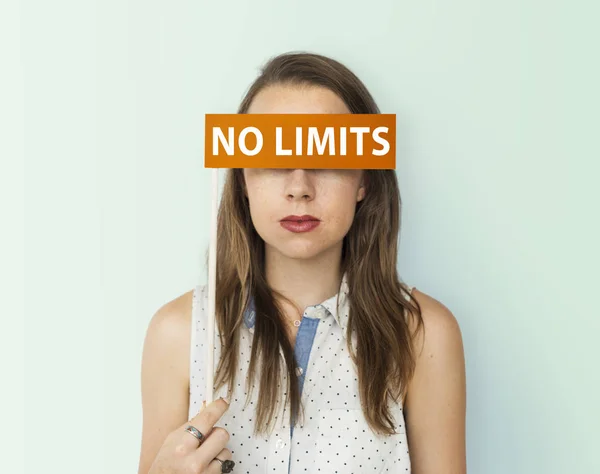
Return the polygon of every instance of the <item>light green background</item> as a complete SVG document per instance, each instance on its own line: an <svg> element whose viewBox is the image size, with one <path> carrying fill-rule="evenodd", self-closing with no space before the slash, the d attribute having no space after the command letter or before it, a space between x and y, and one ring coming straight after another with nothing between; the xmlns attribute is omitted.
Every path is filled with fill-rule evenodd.
<svg viewBox="0 0 600 474"><path fill-rule="evenodd" d="M355 71L372 91L383 112L398 114L398 174L404 202L399 266L403 279L448 305L462 326L467 363L468 399L468 472L491 474L598 474L599 415L598 204L599 117L597 3L589 1L322 1L55 1L20 1L8 22L21 54L9 77L16 78L12 103L19 106L7 138L25 158L25 240L26 364L25 405L27 473L136 473L141 425L139 376L142 344L148 322L159 306L207 279L202 266L208 240L210 171L203 169L203 122L205 113L233 112L261 64L271 55L302 48L336 57Z"/></svg>

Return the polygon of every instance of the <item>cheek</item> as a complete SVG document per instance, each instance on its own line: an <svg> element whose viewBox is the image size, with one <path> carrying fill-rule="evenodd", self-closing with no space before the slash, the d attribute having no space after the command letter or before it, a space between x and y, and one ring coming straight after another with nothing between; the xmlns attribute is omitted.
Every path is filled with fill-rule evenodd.
<svg viewBox="0 0 600 474"><path fill-rule="evenodd" d="M261 193L260 190L255 189L248 193L248 198L250 210L252 215L258 217L264 214L267 206L268 206L269 200L265 197L264 193Z"/></svg>
<svg viewBox="0 0 600 474"><path fill-rule="evenodd" d="M267 188L264 182L253 175L251 175L246 177L246 192L251 208L256 207L266 200L264 196Z"/></svg>
<svg viewBox="0 0 600 474"><path fill-rule="evenodd" d="M262 230L268 223L272 221L273 217L276 213L274 206L275 200L265 187L253 186L248 193L249 208L252 221L257 232L262 236Z"/></svg>
<svg viewBox="0 0 600 474"><path fill-rule="evenodd" d="M332 190L330 211L329 213L336 228L340 231L346 232L350 227L353 221L357 203L357 190L353 187L344 187Z"/></svg>

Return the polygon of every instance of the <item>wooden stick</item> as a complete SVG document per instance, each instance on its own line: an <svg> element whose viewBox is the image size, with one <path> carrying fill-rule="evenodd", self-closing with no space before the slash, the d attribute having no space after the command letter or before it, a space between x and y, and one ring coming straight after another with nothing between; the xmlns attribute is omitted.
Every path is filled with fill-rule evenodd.
<svg viewBox="0 0 600 474"><path fill-rule="evenodd" d="M208 274L208 288L209 292L208 299L207 343L206 362L206 392L205 396L207 405L213 401L214 381L214 352L215 336L216 294L216 260L217 232L218 200L218 196L219 168L213 168L212 179L212 187L211 210Z"/></svg>

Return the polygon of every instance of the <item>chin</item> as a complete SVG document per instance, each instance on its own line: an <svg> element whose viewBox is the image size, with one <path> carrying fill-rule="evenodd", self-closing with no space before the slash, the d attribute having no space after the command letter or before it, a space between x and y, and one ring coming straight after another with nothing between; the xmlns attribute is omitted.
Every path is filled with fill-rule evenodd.
<svg viewBox="0 0 600 474"><path fill-rule="evenodd" d="M321 252L305 252L299 251L297 252L284 253L285 256L290 259L299 260L311 260L319 256Z"/></svg>
<svg viewBox="0 0 600 474"><path fill-rule="evenodd" d="M270 245L271 249L285 257L291 259L308 260L317 257L324 252L326 248L309 243L301 244L296 242L295 244L290 243L286 245Z"/></svg>

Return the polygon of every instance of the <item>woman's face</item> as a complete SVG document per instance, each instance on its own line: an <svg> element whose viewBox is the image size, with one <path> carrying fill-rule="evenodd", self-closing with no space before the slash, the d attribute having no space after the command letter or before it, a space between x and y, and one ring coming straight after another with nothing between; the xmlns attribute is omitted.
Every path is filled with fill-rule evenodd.
<svg viewBox="0 0 600 474"><path fill-rule="evenodd" d="M365 195L364 170L318 169L249 169L243 169L252 220L258 233L265 242L267 252L276 252L288 258L310 259L342 245L342 241L353 221L356 205ZM300 113L320 114L325 113L350 113L343 101L331 91L322 87L272 86L262 90L254 99L247 113L261 114ZM295 220L285 220L289 216L311 216L317 220L310 222L299 222Z"/></svg>

